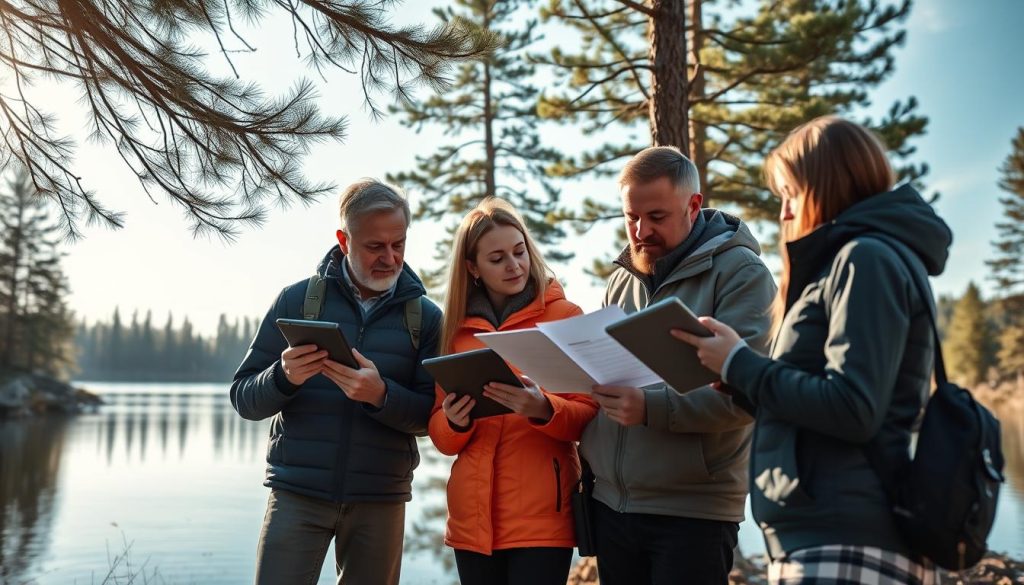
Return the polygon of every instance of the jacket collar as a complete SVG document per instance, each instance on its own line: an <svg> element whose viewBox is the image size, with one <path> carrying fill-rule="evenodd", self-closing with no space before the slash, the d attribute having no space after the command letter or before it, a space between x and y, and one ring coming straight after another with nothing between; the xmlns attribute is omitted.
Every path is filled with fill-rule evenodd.
<svg viewBox="0 0 1024 585"><path fill-rule="evenodd" d="M512 313L497 327L484 318L476 316L467 316L462 325L464 329L486 332L514 329L523 323L542 316L545 312L547 305L555 301L565 299L564 289L556 279L550 279L546 288L543 298L535 295L531 302L523 308Z"/></svg>
<svg viewBox="0 0 1024 585"><path fill-rule="evenodd" d="M358 302L345 282L341 272L341 266L345 256L337 244L330 249L317 266L316 272L324 279L336 281L343 295L353 302ZM426 291L421 280L407 263L403 263L402 270L394 287L392 296L384 302L389 305L426 295Z"/></svg>
<svg viewBox="0 0 1024 585"><path fill-rule="evenodd" d="M695 241L685 240L678 248L657 262L668 261L664 267L656 265L656 270L666 270L667 274L652 288L653 282L651 278L635 269L632 264L628 245L615 262L644 285L650 298L654 298L659 290L678 281L693 277L712 269L714 256L732 247L746 247L759 256L761 252L760 246L747 227L737 216L708 207L701 212L707 223Z"/></svg>

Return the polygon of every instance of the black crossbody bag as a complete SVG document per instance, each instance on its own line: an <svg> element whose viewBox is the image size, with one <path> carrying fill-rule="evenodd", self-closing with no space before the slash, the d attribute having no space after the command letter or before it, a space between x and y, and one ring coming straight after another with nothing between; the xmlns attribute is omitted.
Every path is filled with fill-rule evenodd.
<svg viewBox="0 0 1024 585"><path fill-rule="evenodd" d="M571 502L578 553L580 557L596 556L594 541L593 518L593 503L592 499L595 477L588 463L581 456L581 478L577 481L571 497Z"/></svg>

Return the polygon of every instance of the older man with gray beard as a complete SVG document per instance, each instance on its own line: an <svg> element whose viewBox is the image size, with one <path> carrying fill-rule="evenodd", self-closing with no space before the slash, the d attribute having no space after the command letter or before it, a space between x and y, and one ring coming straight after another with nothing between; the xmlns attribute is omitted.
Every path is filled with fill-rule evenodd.
<svg viewBox="0 0 1024 585"><path fill-rule="evenodd" d="M325 283L319 319L339 323L361 368L354 370L327 358L327 352L313 345L289 347L274 322L278 318L304 318L308 297L306 280L285 287L267 313L230 387L232 404L242 417L256 421L272 416L265 485L272 488L259 541L255 583L262 585L316 582L330 541L334 539L338 584L397 584L399 580L406 502L410 501L413 470L419 461L414 435L425 433L434 398L434 382L421 365L423 359L435 356L441 317L439 309L425 298L422 282L403 261L410 208L396 188L373 180L364 180L349 186L341 196L339 242L323 259L316 271ZM410 324L410 314L419 314L420 328Z"/></svg>

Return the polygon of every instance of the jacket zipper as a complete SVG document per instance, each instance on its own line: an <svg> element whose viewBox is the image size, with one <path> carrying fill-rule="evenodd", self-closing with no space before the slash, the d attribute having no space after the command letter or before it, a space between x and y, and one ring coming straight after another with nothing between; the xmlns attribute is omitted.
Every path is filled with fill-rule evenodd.
<svg viewBox="0 0 1024 585"><path fill-rule="evenodd" d="M626 512L626 508L628 496L623 474L624 444L625 440L626 428L620 425L616 425L618 428L615 458L616 479L620 493L618 512L622 513Z"/></svg>
<svg viewBox="0 0 1024 585"><path fill-rule="evenodd" d="M562 503L562 494L560 474L560 465L557 458L552 458L555 477L556 489L556 507L555 505L556 512L561 512Z"/></svg>

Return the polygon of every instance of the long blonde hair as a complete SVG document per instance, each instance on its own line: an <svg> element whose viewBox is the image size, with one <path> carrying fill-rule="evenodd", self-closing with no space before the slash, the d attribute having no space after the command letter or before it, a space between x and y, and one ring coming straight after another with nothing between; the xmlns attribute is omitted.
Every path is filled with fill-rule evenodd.
<svg viewBox="0 0 1024 585"><path fill-rule="evenodd" d="M530 261L530 276L536 288L536 294L542 299L546 291L550 271L528 231L522 218L511 204L497 197L488 197L464 217L453 238L453 248L449 273L439 351L440 356L451 353L455 335L465 318L470 289L475 285L467 267L467 259L475 262L480 238L497 226L511 226L522 233Z"/></svg>
<svg viewBox="0 0 1024 585"><path fill-rule="evenodd" d="M786 244L808 234L817 227L834 219L849 207L872 196L892 190L896 178L882 142L873 132L857 124L835 116L822 116L795 128L781 144L770 153L765 162L763 169L768 188L781 199L783 186L777 182L779 173L794 190L789 196L800 199L798 217L780 228L780 251L783 267L778 293L773 309L773 323L777 331L785 311L785 304L790 282L790 264Z"/></svg>

